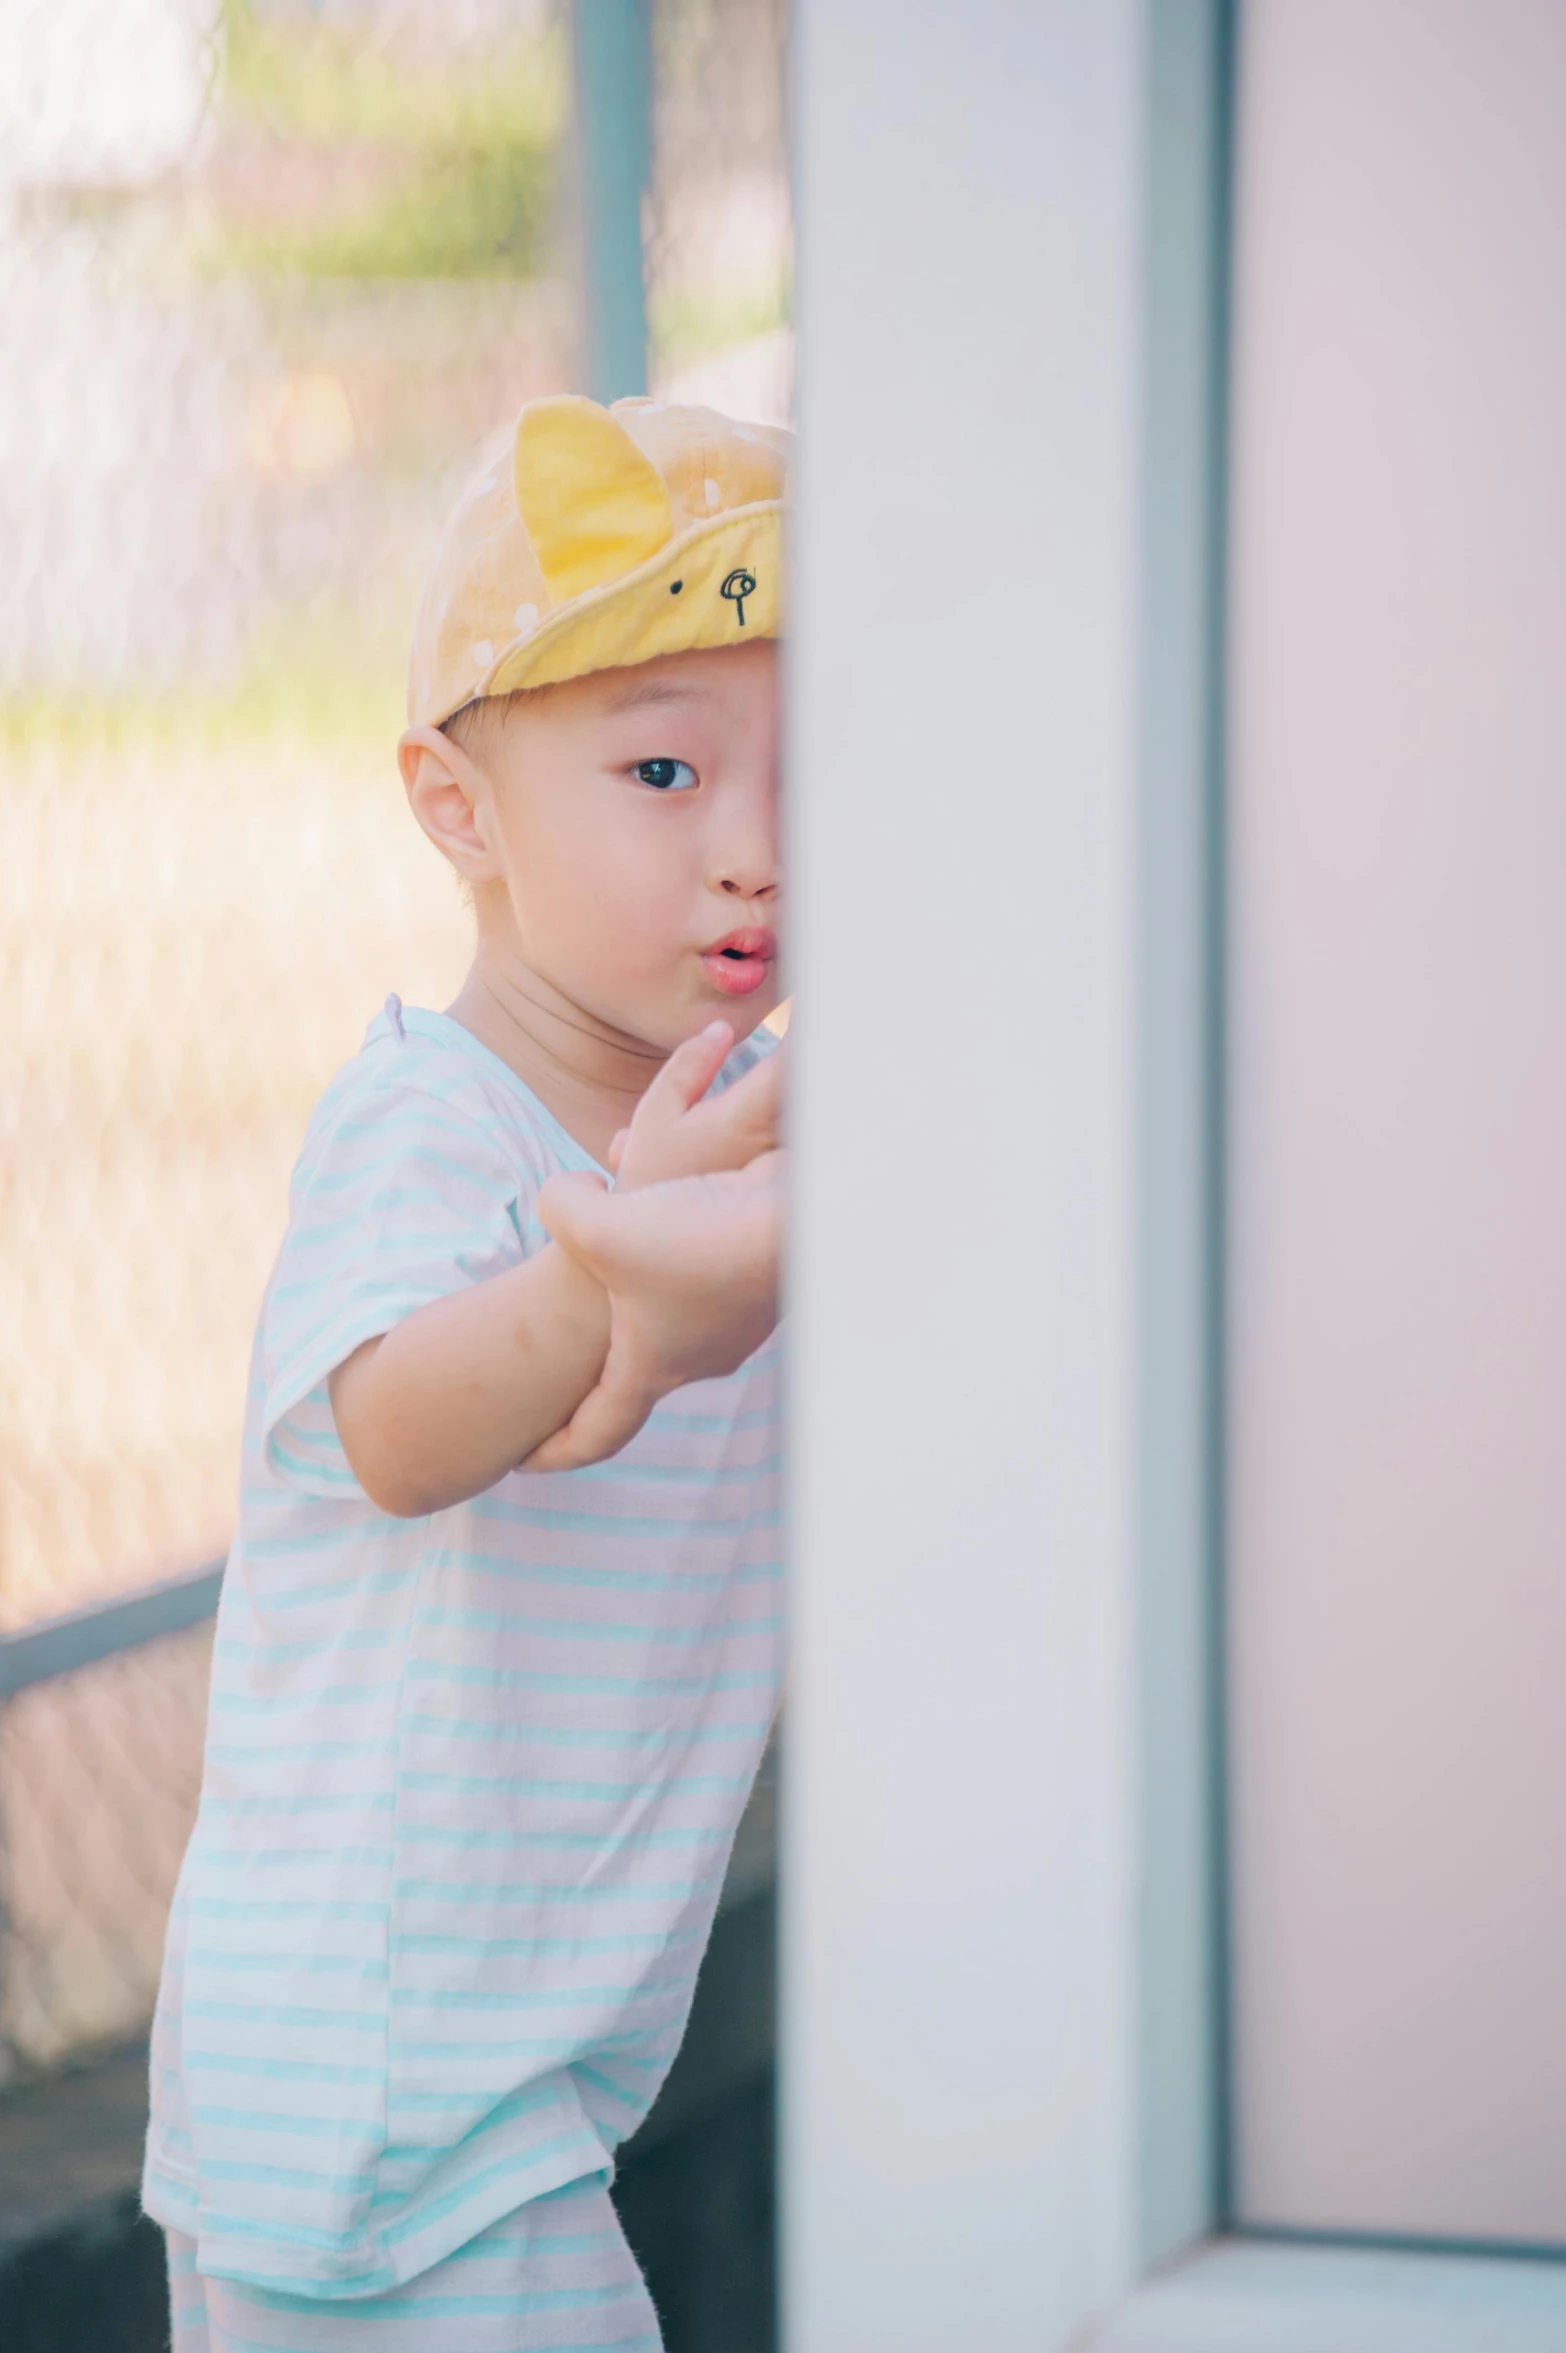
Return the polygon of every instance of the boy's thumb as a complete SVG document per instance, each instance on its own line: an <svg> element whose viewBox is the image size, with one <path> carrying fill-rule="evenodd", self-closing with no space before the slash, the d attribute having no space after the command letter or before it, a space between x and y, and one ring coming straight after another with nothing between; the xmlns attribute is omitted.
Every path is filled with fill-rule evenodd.
<svg viewBox="0 0 1566 2353"><path fill-rule="evenodd" d="M655 1120L670 1120L691 1109L704 1096L733 1046L733 1030L727 1022L715 1021L676 1048L643 1097L643 1110Z"/></svg>
<svg viewBox="0 0 1566 2353"><path fill-rule="evenodd" d="M553 1239L578 1258L589 1252L602 1229L609 1187L606 1179L599 1173L582 1171L561 1173L550 1178L539 1192L536 1206L539 1220Z"/></svg>

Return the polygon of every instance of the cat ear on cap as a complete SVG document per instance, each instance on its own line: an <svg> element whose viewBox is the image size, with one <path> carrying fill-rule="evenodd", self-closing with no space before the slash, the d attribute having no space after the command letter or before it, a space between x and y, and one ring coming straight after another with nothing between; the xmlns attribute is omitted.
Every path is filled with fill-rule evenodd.
<svg viewBox="0 0 1566 2353"><path fill-rule="evenodd" d="M608 411L584 396L564 395L534 401L524 409L517 430L514 459L517 505L554 605L624 576L659 550L673 535L674 517L669 491L660 473Z"/></svg>

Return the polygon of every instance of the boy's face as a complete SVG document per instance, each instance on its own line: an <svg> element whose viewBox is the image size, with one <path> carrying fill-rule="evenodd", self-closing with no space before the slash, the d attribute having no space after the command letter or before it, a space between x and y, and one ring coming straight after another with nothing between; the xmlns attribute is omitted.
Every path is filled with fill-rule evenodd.
<svg viewBox="0 0 1566 2353"><path fill-rule="evenodd" d="M683 653L631 668L593 674L484 713L469 743L473 828L484 853L471 870L481 929L589 1015L622 1033L667 1051L719 1013L745 1036L779 1003L780 870L777 813L777 647L763 639L744 647Z"/></svg>

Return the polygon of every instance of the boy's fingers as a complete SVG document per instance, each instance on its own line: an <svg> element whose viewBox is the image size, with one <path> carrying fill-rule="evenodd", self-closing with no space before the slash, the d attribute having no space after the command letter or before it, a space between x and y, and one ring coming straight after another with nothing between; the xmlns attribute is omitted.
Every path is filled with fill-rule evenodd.
<svg viewBox="0 0 1566 2353"><path fill-rule="evenodd" d="M691 1109L705 1093L733 1046L733 1030L725 1021L715 1021L675 1049L642 1098L632 1123L638 1127L665 1125Z"/></svg>
<svg viewBox="0 0 1566 2353"><path fill-rule="evenodd" d="M739 1173L748 1184L759 1186L780 1186L786 1173L788 1158L787 1150L775 1148L757 1156Z"/></svg>
<svg viewBox="0 0 1566 2353"><path fill-rule="evenodd" d="M538 1196L537 1205L543 1218L546 1206L563 1196L588 1195L603 1197L609 1192L608 1181L601 1171L593 1170L571 1170L559 1172L547 1179Z"/></svg>
<svg viewBox="0 0 1566 2353"><path fill-rule="evenodd" d="M586 1257L602 1228L603 1213L610 1197L606 1179L596 1172L574 1171L553 1175L540 1190L536 1203L538 1218L552 1238L577 1258Z"/></svg>
<svg viewBox="0 0 1566 2353"><path fill-rule="evenodd" d="M607 1164L612 1175L618 1173L629 1131L622 1127L612 1138L608 1152Z"/></svg>
<svg viewBox="0 0 1566 2353"><path fill-rule="evenodd" d="M682 1130L690 1173L742 1168L759 1155L777 1146L782 1136L783 1077L774 1054L716 1096L710 1096L688 1113Z"/></svg>
<svg viewBox="0 0 1566 2353"><path fill-rule="evenodd" d="M578 1448L573 1438L576 1416L573 1421L524 1458L516 1467L520 1470L534 1473L566 1470L582 1467L588 1459Z"/></svg>
<svg viewBox="0 0 1566 2353"><path fill-rule="evenodd" d="M649 1416L652 1401L616 1381L607 1367L605 1380L586 1397L569 1423L526 1458L519 1467L533 1472L579 1468L615 1454L638 1432Z"/></svg>

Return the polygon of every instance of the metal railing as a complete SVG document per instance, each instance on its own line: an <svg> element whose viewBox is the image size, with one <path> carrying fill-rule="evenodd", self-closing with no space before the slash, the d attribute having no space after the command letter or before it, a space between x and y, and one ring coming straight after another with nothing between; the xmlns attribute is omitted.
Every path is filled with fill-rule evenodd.
<svg viewBox="0 0 1566 2353"><path fill-rule="evenodd" d="M222 1565L214 1565L0 1636L0 2082L83 2057L140 2033L151 2013L168 1904L196 1808L204 1731L210 1626L221 1581Z"/></svg>
<svg viewBox="0 0 1566 2353"><path fill-rule="evenodd" d="M22 1694L138 1648L204 1625L215 1612L224 1566L217 1563L108 1601L43 1621L0 1638L0 1711ZM4 2007L7 1959L13 1936L9 1890L8 1856L0 1828L0 2016ZM11 2073L17 2071L18 2055L8 2037L0 2035L0 2049Z"/></svg>
<svg viewBox="0 0 1566 2353"><path fill-rule="evenodd" d="M94 1606L35 1623L20 1631L0 1636L0 1704L31 1687L78 1670L145 1643L198 1626L215 1613L224 1565L221 1561Z"/></svg>

